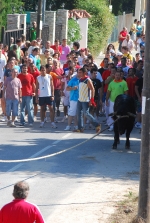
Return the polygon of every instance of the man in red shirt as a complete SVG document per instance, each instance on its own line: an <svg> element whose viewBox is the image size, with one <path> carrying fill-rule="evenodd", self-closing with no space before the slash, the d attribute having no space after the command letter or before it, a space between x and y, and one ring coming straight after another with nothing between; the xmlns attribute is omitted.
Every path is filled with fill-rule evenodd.
<svg viewBox="0 0 150 223"><path fill-rule="evenodd" d="M61 80L59 79L53 79L54 89L54 103L56 104L57 110L57 116L60 116L59 105L60 107L61 93ZM62 75L64 72L62 68L59 68L58 63L58 62L55 58L53 61L53 67L52 72L56 73L58 76L62 76Z"/></svg>
<svg viewBox="0 0 150 223"><path fill-rule="evenodd" d="M30 69L30 75L31 73L33 77L36 84L36 80L39 75L40 75L40 71L38 70L34 64L35 63L30 63L29 67ZM36 97L34 96L33 95L33 99L34 113L34 121L36 121L36 119L38 108L36 101Z"/></svg>
<svg viewBox="0 0 150 223"><path fill-rule="evenodd" d="M119 51L121 51L122 43L126 38L128 33L127 30L127 28L125 27L122 28L124 29L120 32L119 37Z"/></svg>
<svg viewBox="0 0 150 223"><path fill-rule="evenodd" d="M18 77L21 81L22 85L22 96L21 111L20 126L24 126L25 124L25 109L27 110L28 116L28 122L30 126L32 126L34 121L33 118L33 96L35 96L35 82L33 77L32 74L29 74L28 71L27 65L22 65L22 73L18 75Z"/></svg>
<svg viewBox="0 0 150 223"><path fill-rule="evenodd" d="M16 183L14 186L13 195L15 199L11 202L2 207L2 208L0 211L0 223L35 223L33 222L40 223L44 223L44 220L37 206L26 201L29 191L29 185L24 181L23 181Z"/></svg>
<svg viewBox="0 0 150 223"><path fill-rule="evenodd" d="M54 45L51 46L51 48L55 51L53 52L58 53L59 56L59 58L62 53L62 46L59 45L59 40L57 39L55 39Z"/></svg>
<svg viewBox="0 0 150 223"><path fill-rule="evenodd" d="M136 72L136 69L134 68L130 68L128 71L128 76L126 80L128 87L128 95L129 95L134 98L135 98L135 94L136 96L135 91L135 86L136 82L138 79L139 78L135 76Z"/></svg>

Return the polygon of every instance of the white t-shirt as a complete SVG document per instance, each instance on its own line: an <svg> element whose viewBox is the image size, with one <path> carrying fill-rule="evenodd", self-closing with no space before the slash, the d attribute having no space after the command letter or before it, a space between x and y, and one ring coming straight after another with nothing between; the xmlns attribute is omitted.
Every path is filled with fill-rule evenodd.
<svg viewBox="0 0 150 223"><path fill-rule="evenodd" d="M78 62L80 66L83 66L83 60L87 58L87 56L83 57L79 56L78 58Z"/></svg>
<svg viewBox="0 0 150 223"><path fill-rule="evenodd" d="M37 80L39 84L39 97L48 97L52 95L51 92L51 84L50 86L51 78L52 78L51 75L47 74L45 76L41 76L41 75L37 77Z"/></svg>

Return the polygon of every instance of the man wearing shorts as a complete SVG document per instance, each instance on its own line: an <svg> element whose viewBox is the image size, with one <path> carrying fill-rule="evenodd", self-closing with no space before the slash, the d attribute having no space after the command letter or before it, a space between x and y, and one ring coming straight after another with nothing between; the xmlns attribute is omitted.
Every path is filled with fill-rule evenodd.
<svg viewBox="0 0 150 223"><path fill-rule="evenodd" d="M16 127L15 123L14 125L15 117L19 116L18 115L18 108L19 102L21 102L22 89L22 85L20 80L21 79L17 78L18 72L16 69L13 69L12 72L12 76L7 78L4 83L3 98L6 90L6 110L7 120L8 118L7 126L14 127ZM12 121L10 121L11 111L12 109Z"/></svg>
<svg viewBox="0 0 150 223"><path fill-rule="evenodd" d="M66 90L70 92L70 104L68 112L68 124L64 130L67 131L71 130L71 125L73 117L74 117L74 120L75 124L74 129L76 130L78 129L77 122L77 104L79 96L79 92L78 88L79 84L79 78L77 73L77 76L73 77L68 83Z"/></svg>
<svg viewBox="0 0 150 223"><path fill-rule="evenodd" d="M54 90L53 81L51 75L47 74L46 72L46 68L45 66L41 66L40 71L41 73L42 74L37 77L36 86L36 100L38 103L38 96L39 96L39 104L41 108L41 113L40 111L41 117L41 121L40 128L43 128L44 126L45 110L45 106L48 105L50 111L50 115L51 123L52 128L57 128L57 127L54 122L54 111L53 107L54 95ZM39 95L38 95L38 91L39 91Z"/></svg>

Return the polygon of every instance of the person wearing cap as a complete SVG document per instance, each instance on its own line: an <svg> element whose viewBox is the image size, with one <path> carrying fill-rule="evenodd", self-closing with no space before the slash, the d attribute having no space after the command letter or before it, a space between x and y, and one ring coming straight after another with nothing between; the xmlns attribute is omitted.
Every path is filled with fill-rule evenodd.
<svg viewBox="0 0 150 223"><path fill-rule="evenodd" d="M127 29L126 27L123 27L123 29L119 34L119 38L118 36L119 42L119 49L117 50L121 51L122 43L124 40L125 38L126 40L127 32L128 34Z"/></svg>
<svg viewBox="0 0 150 223"><path fill-rule="evenodd" d="M134 43L132 39L130 38L130 34L127 34L126 40L125 38L124 41L122 43L122 48L124 46L128 47L130 53L132 53L132 51L134 48Z"/></svg>
<svg viewBox="0 0 150 223"><path fill-rule="evenodd" d="M118 62L117 67L121 65L121 59L123 56L122 52L117 52L116 57L118 58Z"/></svg>
<svg viewBox="0 0 150 223"><path fill-rule="evenodd" d="M34 204L27 201L26 200L28 196L29 192L29 187L28 183L24 181L19 181L21 182L17 182L14 186L13 193L14 200L11 202L3 206L0 211L0 223L32 223L34 222L39 223L43 223L45 222L41 213L38 207Z"/></svg>
<svg viewBox="0 0 150 223"><path fill-rule="evenodd" d="M67 39L64 38L62 41L62 45L61 46L62 50L62 54L60 56L60 62L63 66L65 64L67 60L66 56L70 53L71 49L70 48L67 44Z"/></svg>

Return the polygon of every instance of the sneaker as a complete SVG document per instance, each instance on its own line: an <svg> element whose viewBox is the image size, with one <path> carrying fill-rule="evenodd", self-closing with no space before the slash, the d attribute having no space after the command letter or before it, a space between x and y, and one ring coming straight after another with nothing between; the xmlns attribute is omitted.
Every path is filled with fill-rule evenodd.
<svg viewBox="0 0 150 223"><path fill-rule="evenodd" d="M63 130L68 131L72 130L71 129L71 127L69 126L65 126L67 127Z"/></svg>
<svg viewBox="0 0 150 223"><path fill-rule="evenodd" d="M59 118L60 114L60 111L58 109L57 111L57 115Z"/></svg>
<svg viewBox="0 0 150 223"><path fill-rule="evenodd" d="M17 116L15 119L15 122L19 122Z"/></svg>
<svg viewBox="0 0 150 223"><path fill-rule="evenodd" d="M65 121L67 118L65 115L62 120L61 121L61 122L65 122Z"/></svg>
<svg viewBox="0 0 150 223"><path fill-rule="evenodd" d="M113 131L113 127L111 127L107 130L109 131Z"/></svg>
<svg viewBox="0 0 150 223"><path fill-rule="evenodd" d="M56 129L57 127L55 123L53 122L52 121L51 126L52 128Z"/></svg>
<svg viewBox="0 0 150 223"><path fill-rule="evenodd" d="M9 121L11 120L7 121L7 126L9 127L11 125L11 121Z"/></svg>
<svg viewBox="0 0 150 223"><path fill-rule="evenodd" d="M46 116L44 119L45 124L47 121L48 121Z"/></svg>
<svg viewBox="0 0 150 223"><path fill-rule="evenodd" d="M135 128L141 129L141 123L136 122L138 123L135 124Z"/></svg>
<svg viewBox="0 0 150 223"><path fill-rule="evenodd" d="M24 118L24 119L27 123L28 119L28 115L27 114Z"/></svg>
<svg viewBox="0 0 150 223"><path fill-rule="evenodd" d="M28 125L31 127L34 125L31 123Z"/></svg>
<svg viewBox="0 0 150 223"><path fill-rule="evenodd" d="M10 127L16 127L16 126L13 122L12 124L11 122Z"/></svg>
<svg viewBox="0 0 150 223"><path fill-rule="evenodd" d="M19 126L25 126L25 123L20 123Z"/></svg>
<svg viewBox="0 0 150 223"><path fill-rule="evenodd" d="M44 126L44 122L41 122L40 127L41 128L45 127Z"/></svg>
<svg viewBox="0 0 150 223"><path fill-rule="evenodd" d="M3 122L7 121L7 117L5 116L0 120Z"/></svg>
<svg viewBox="0 0 150 223"><path fill-rule="evenodd" d="M37 117L35 115L34 117L34 121L37 121Z"/></svg>
<svg viewBox="0 0 150 223"><path fill-rule="evenodd" d="M56 117L54 119L55 124L56 123L58 123L58 121Z"/></svg>

